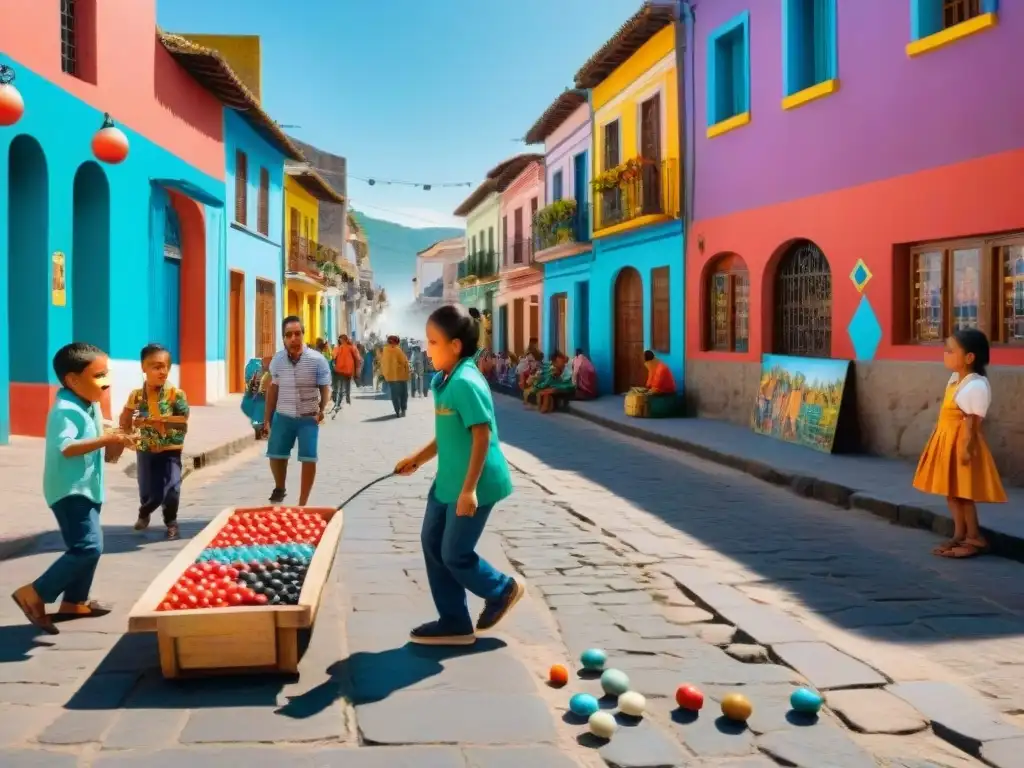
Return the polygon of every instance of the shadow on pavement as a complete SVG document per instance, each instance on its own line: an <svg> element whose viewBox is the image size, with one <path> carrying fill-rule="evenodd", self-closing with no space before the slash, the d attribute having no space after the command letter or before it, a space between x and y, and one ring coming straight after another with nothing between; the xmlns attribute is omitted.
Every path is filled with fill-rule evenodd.
<svg viewBox="0 0 1024 768"><path fill-rule="evenodd" d="M580 514L588 516L588 506L601 505L599 520L608 520L609 497L583 489L576 493L571 480L575 474L624 502L652 514L683 533L761 576L768 586L784 589L808 609L843 630L893 643L926 644L957 640L1024 636L1024 565L992 556L959 562L938 558L929 551L940 541L913 529L898 528L861 512L832 507L685 454L667 455L667 449L637 450L626 439L570 415L526 413L508 398L496 397L501 440L532 455L559 474L557 492ZM707 560L685 561L685 548L670 554L651 532L635 531L661 557L707 569Z"/></svg>
<svg viewBox="0 0 1024 768"><path fill-rule="evenodd" d="M375 423L395 420L399 418L395 413L389 413L384 415L363 419L363 423Z"/></svg>
<svg viewBox="0 0 1024 768"><path fill-rule="evenodd" d="M146 531L135 531L132 525L104 525L104 554L118 554L139 551L149 546L166 542L163 523L156 518ZM55 530L41 536L34 546L13 555L9 560L47 553L63 553L66 548L59 532ZM210 521L206 519L187 520L179 520L180 540L190 539L204 528Z"/></svg>

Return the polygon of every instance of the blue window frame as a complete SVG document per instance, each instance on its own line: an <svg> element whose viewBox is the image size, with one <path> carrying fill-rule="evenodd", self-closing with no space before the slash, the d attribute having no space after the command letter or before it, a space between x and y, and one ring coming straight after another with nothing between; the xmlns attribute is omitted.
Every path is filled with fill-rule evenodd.
<svg viewBox="0 0 1024 768"><path fill-rule="evenodd" d="M838 66L836 12L836 0L783 0L782 9L783 63L783 79L784 95L789 96L814 86L837 78Z"/></svg>
<svg viewBox="0 0 1024 768"><path fill-rule="evenodd" d="M707 125L712 126L750 111L750 53L749 12L745 11L711 32L708 45L707 88Z"/></svg>
<svg viewBox="0 0 1024 768"><path fill-rule="evenodd" d="M911 40L919 40L947 29L970 19L972 16L998 12L998 0L967 0L961 3L950 4L942 0L911 0Z"/></svg>
<svg viewBox="0 0 1024 768"><path fill-rule="evenodd" d="M557 170L552 177L552 202L560 201L563 197L563 174L562 170Z"/></svg>

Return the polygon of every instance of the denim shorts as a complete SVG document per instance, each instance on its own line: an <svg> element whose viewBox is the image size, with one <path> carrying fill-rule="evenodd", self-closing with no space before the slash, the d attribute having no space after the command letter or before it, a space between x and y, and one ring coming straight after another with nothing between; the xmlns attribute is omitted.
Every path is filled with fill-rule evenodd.
<svg viewBox="0 0 1024 768"><path fill-rule="evenodd" d="M272 419L267 448L267 458L288 460L297 442L298 445L298 461L304 463L316 463L318 458L318 439L319 427L316 417L294 417L275 412Z"/></svg>

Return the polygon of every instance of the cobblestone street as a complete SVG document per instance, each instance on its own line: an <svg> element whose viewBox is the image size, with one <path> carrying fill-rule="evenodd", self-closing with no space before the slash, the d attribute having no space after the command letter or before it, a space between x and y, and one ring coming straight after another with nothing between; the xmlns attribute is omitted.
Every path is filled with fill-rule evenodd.
<svg viewBox="0 0 1024 768"><path fill-rule="evenodd" d="M498 507L480 550L496 566L521 574L529 593L507 620L470 649L442 650L406 646L408 628L433 617L419 545L419 522L433 470L379 484L348 505L340 553L297 678L217 678L168 683L160 676L155 637L124 634L128 609L182 545L131 532L135 503L122 474L104 513L108 545L97 579L96 597L116 601L118 611L102 619L62 625L60 636L44 637L25 627L12 601L0 602L0 767L109 768L231 765L368 768L521 768L722 766L727 768L1012 767L1024 765L1024 617L1024 565L991 557L956 563L930 556L934 536L803 498L726 468L616 434L572 416L526 413L516 401L496 394L501 435L514 468L515 495ZM391 420L389 402L356 394L353 405L324 426L314 506L338 503L432 436L431 401L412 399L408 419ZM566 709L572 692L601 693L598 680L575 678L561 690L546 685L547 669L556 662L575 668L582 649L600 646L647 699L648 715L638 723L624 720L610 742L597 742ZM255 448L188 477L183 490L183 536L192 535L225 506L262 503L272 489L266 462ZM58 548L51 536L39 548L0 563L0 580L8 591L39 574ZM789 694L802 682L827 694L827 709L813 722L789 712ZM718 717L718 700L735 689L749 696L755 711L745 729ZM688 682L702 687L709 701L698 718L683 717L672 699L677 686ZM297 467L293 467L290 501L297 495Z"/></svg>

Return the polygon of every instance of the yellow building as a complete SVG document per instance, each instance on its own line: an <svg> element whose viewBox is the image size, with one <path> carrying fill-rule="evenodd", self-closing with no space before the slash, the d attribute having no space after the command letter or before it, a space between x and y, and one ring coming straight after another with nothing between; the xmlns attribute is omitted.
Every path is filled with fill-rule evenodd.
<svg viewBox="0 0 1024 768"><path fill-rule="evenodd" d="M303 319L307 343L311 344L323 334L321 309L327 283L333 281L333 275L343 260L343 255L318 243L319 219L319 203L323 202L341 204L345 199L332 188L318 172L308 166L286 166L284 191L286 252L284 306L285 316L294 315Z"/></svg>

